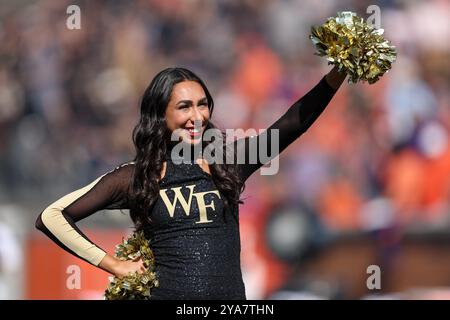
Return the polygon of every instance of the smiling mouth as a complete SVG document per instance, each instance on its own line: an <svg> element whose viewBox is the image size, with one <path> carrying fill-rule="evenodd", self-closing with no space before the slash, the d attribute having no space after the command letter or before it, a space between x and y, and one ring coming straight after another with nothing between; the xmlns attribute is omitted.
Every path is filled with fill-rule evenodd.
<svg viewBox="0 0 450 320"><path fill-rule="evenodd" d="M185 129L189 134L192 137L200 137L201 133L201 129L195 128L185 128Z"/></svg>

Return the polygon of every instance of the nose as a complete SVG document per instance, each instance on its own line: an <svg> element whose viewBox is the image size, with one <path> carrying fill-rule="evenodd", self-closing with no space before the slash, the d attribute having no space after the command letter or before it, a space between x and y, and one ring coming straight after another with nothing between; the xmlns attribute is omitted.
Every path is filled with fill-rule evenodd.
<svg viewBox="0 0 450 320"><path fill-rule="evenodd" d="M193 107L190 119L195 126L201 126L203 122L204 118L202 113L200 112L199 108L195 107Z"/></svg>

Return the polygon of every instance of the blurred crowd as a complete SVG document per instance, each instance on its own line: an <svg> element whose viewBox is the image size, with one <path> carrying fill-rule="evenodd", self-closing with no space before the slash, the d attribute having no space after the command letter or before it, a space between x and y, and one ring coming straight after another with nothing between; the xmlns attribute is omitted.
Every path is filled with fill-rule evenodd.
<svg viewBox="0 0 450 320"><path fill-rule="evenodd" d="M308 37L311 25L320 24L338 11L351 9L367 19L366 7L375 2L381 9L381 24L386 36L397 47L398 59L391 71L375 84L343 85L328 108L314 126L280 156L280 172L274 176L254 175L248 182L245 194L247 201L242 210L244 216L268 210L280 203L300 204L315 212L327 227L334 230L362 230L382 228L389 225L416 226L450 225L450 104L450 42L450 2L443 0L421 1L339 1L201 0L76 1L81 10L81 30L68 30L66 8L75 1L49 1L1 1L0 9L0 202L34 205L35 215L56 198L86 184L105 172L135 157L130 133L138 120L140 98L149 82L160 69L175 65L190 68L205 81L216 101L212 121L221 128L266 128L321 79L331 68L324 59L314 55L314 49Z"/></svg>

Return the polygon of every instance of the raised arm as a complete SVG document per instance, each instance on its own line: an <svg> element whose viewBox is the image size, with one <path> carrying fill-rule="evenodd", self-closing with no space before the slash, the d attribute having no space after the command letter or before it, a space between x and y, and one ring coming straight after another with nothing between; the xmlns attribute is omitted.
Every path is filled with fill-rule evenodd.
<svg viewBox="0 0 450 320"><path fill-rule="evenodd" d="M266 163L281 153L288 146L304 133L310 127L323 111L329 103L340 86L345 79L346 74L338 73L336 66L327 75L323 77L319 83L306 94L291 106L284 115L283 115L265 131L258 135L240 139L235 142L237 157L245 158L245 163L239 165L241 177L244 182L249 176ZM258 157L256 163L251 163L251 155L259 154L261 147L265 147L263 154L268 156L265 162ZM277 137L271 133L273 129L278 130L278 150L272 147L272 137Z"/></svg>
<svg viewBox="0 0 450 320"><path fill-rule="evenodd" d="M36 228L40 230L44 233L58 245L68 252L84 260L109 272L114 273L114 268L115 258L111 257L102 249L89 240L87 236L76 226L76 222L87 217L96 212L103 209L128 209L128 187L130 182L134 164L124 164L101 176L88 185L64 196L53 203L40 213L36 221Z"/></svg>

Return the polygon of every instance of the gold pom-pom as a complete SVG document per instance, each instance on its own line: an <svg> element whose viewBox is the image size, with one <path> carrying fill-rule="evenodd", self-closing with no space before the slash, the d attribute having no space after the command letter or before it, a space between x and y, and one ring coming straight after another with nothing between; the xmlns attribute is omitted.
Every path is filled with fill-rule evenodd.
<svg viewBox="0 0 450 320"><path fill-rule="evenodd" d="M338 67L339 71L345 71L349 76L348 82L367 81L371 84L376 82L385 73L392 67L392 63L396 60L396 54L395 47L390 45L390 42L383 37L384 29L376 29L366 23L362 18L358 17L354 12L338 12L337 17L330 18L321 26L312 27L310 38L317 50L316 54L320 56L326 56L329 64L333 64Z"/></svg>
<svg viewBox="0 0 450 320"><path fill-rule="evenodd" d="M133 233L129 238L125 240L123 239L121 244L117 245L115 255L119 260L133 260L141 257L147 270L143 274L133 273L121 278L113 276L105 292L105 300L146 300L150 298L151 294L151 289L159 286L154 269L155 262L153 253L142 231Z"/></svg>

